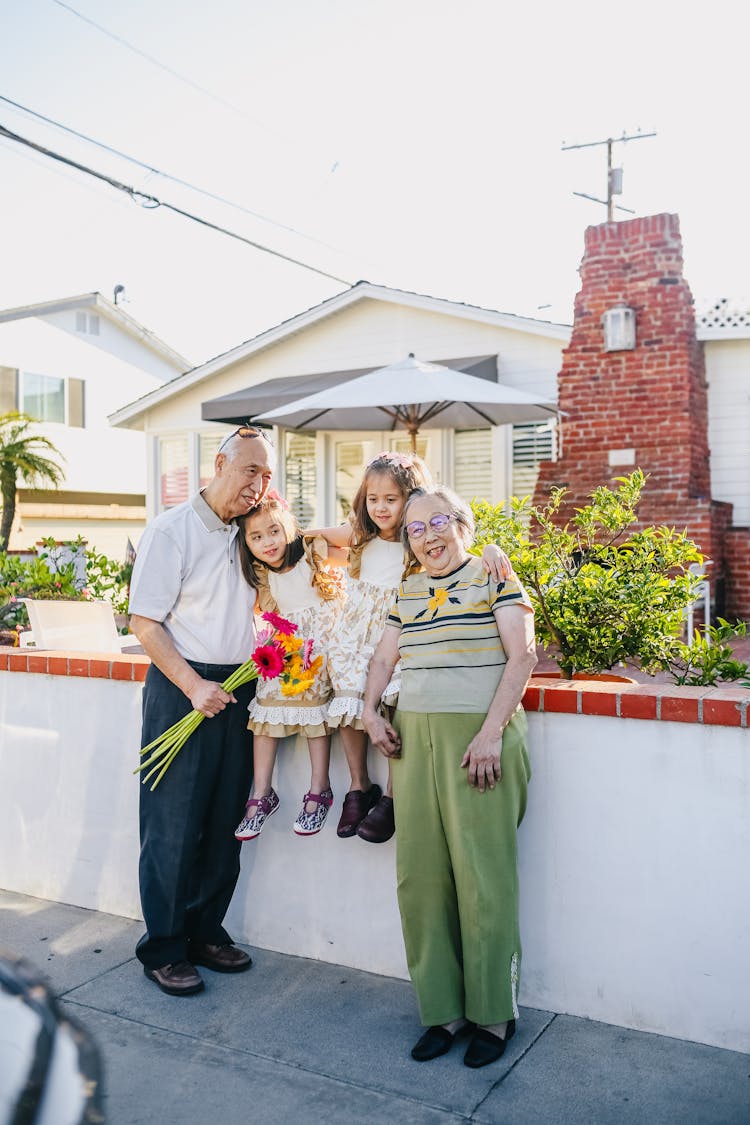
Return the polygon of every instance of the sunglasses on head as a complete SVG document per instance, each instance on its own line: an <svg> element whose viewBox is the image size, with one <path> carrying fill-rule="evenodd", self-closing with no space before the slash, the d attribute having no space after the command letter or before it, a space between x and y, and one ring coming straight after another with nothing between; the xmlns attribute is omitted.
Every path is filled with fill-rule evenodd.
<svg viewBox="0 0 750 1125"><path fill-rule="evenodd" d="M428 522L430 528L437 533L443 532L450 522L452 518L450 515L439 513L430 518ZM406 525L406 530L407 534L410 539L419 539L427 532L427 525L421 521L412 521Z"/></svg>
<svg viewBox="0 0 750 1125"><path fill-rule="evenodd" d="M241 426L223 440L218 448L217 452L221 452L230 440L237 436L244 438L262 438L272 446L271 440L265 431L257 427L248 424Z"/></svg>

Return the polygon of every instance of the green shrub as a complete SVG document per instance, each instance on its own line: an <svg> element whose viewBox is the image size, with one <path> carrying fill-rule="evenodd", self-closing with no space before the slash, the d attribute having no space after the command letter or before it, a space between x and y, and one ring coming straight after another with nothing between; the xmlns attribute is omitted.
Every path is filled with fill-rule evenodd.
<svg viewBox="0 0 750 1125"><path fill-rule="evenodd" d="M733 625L719 616L716 626L706 625L702 633L696 630L691 642L687 644L677 641L672 655L670 671L676 683L701 686L714 684L718 682L739 680L748 674L748 664L735 659L729 642L733 639L746 636L747 625L739 621Z"/></svg>
<svg viewBox="0 0 750 1125"><path fill-rule="evenodd" d="M535 605L537 638L550 648L564 675L602 672L620 663L637 661L647 673L669 668L686 608L694 600L700 579L688 571L691 564L702 562L702 556L685 534L663 526L632 530L637 518L637 508L646 479L641 470L617 479L618 488L598 487L591 495L589 503L577 511L568 523L557 525L567 489L554 489L546 506L533 508L529 499L511 499L510 512L481 500L472 504L478 531L473 549L478 554L487 542L497 542L506 552Z"/></svg>

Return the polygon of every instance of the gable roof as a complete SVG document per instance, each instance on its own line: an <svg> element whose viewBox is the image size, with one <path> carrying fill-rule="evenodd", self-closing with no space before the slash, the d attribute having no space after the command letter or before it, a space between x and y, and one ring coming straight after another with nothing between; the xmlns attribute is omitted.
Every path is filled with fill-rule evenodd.
<svg viewBox="0 0 750 1125"><path fill-rule="evenodd" d="M86 294L47 301L0 311L0 323L34 317L42 317L65 311L80 309L92 309L117 325L127 333L181 372L190 367L190 361L177 352L119 306L110 301L98 291Z"/></svg>
<svg viewBox="0 0 750 1125"><path fill-rule="evenodd" d="M130 423L150 408L161 403L223 370L363 300L375 300L448 315L568 342L571 326L497 311L454 301L391 288L360 280L348 289L296 315L173 379L110 415L109 420L114 425Z"/></svg>

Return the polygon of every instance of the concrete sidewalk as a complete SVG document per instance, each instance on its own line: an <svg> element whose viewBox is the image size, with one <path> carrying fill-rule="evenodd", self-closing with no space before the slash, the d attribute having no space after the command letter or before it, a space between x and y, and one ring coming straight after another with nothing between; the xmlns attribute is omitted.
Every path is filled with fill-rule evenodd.
<svg viewBox="0 0 750 1125"><path fill-rule="evenodd" d="M522 1009L518 1030L502 1061L476 1072L462 1066L462 1045L443 1058L420 1065L408 1053L420 1033L411 987L405 982L257 949L251 971L233 977L203 970L206 992L183 999L169 998L145 978L132 950L143 929L138 922L0 891L0 946L24 956L46 976L57 994L97 1040L105 1067L105 1108L109 1125L222 1125L315 1123L447 1125L454 1122L501 1123L508 1125L746 1125L750 1120L750 1056L534 1009Z"/></svg>

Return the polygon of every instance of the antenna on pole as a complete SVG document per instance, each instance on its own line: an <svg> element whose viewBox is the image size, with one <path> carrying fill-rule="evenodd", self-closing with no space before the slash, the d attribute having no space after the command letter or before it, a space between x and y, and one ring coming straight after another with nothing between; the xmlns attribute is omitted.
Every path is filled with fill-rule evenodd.
<svg viewBox="0 0 750 1125"><path fill-rule="evenodd" d="M624 143L639 139L644 139L657 136L655 132L643 134L639 131L633 135L623 135L617 138L610 137L605 140L571 145L563 145L560 151L567 151L584 148L606 145L607 149L607 199L603 200L582 192L573 192L574 195L605 205L607 209L607 221L611 222L613 218L613 209L617 209L632 214L636 213L631 209L623 206L613 204L613 196L622 194L623 168L612 166L612 147L614 143Z"/></svg>

